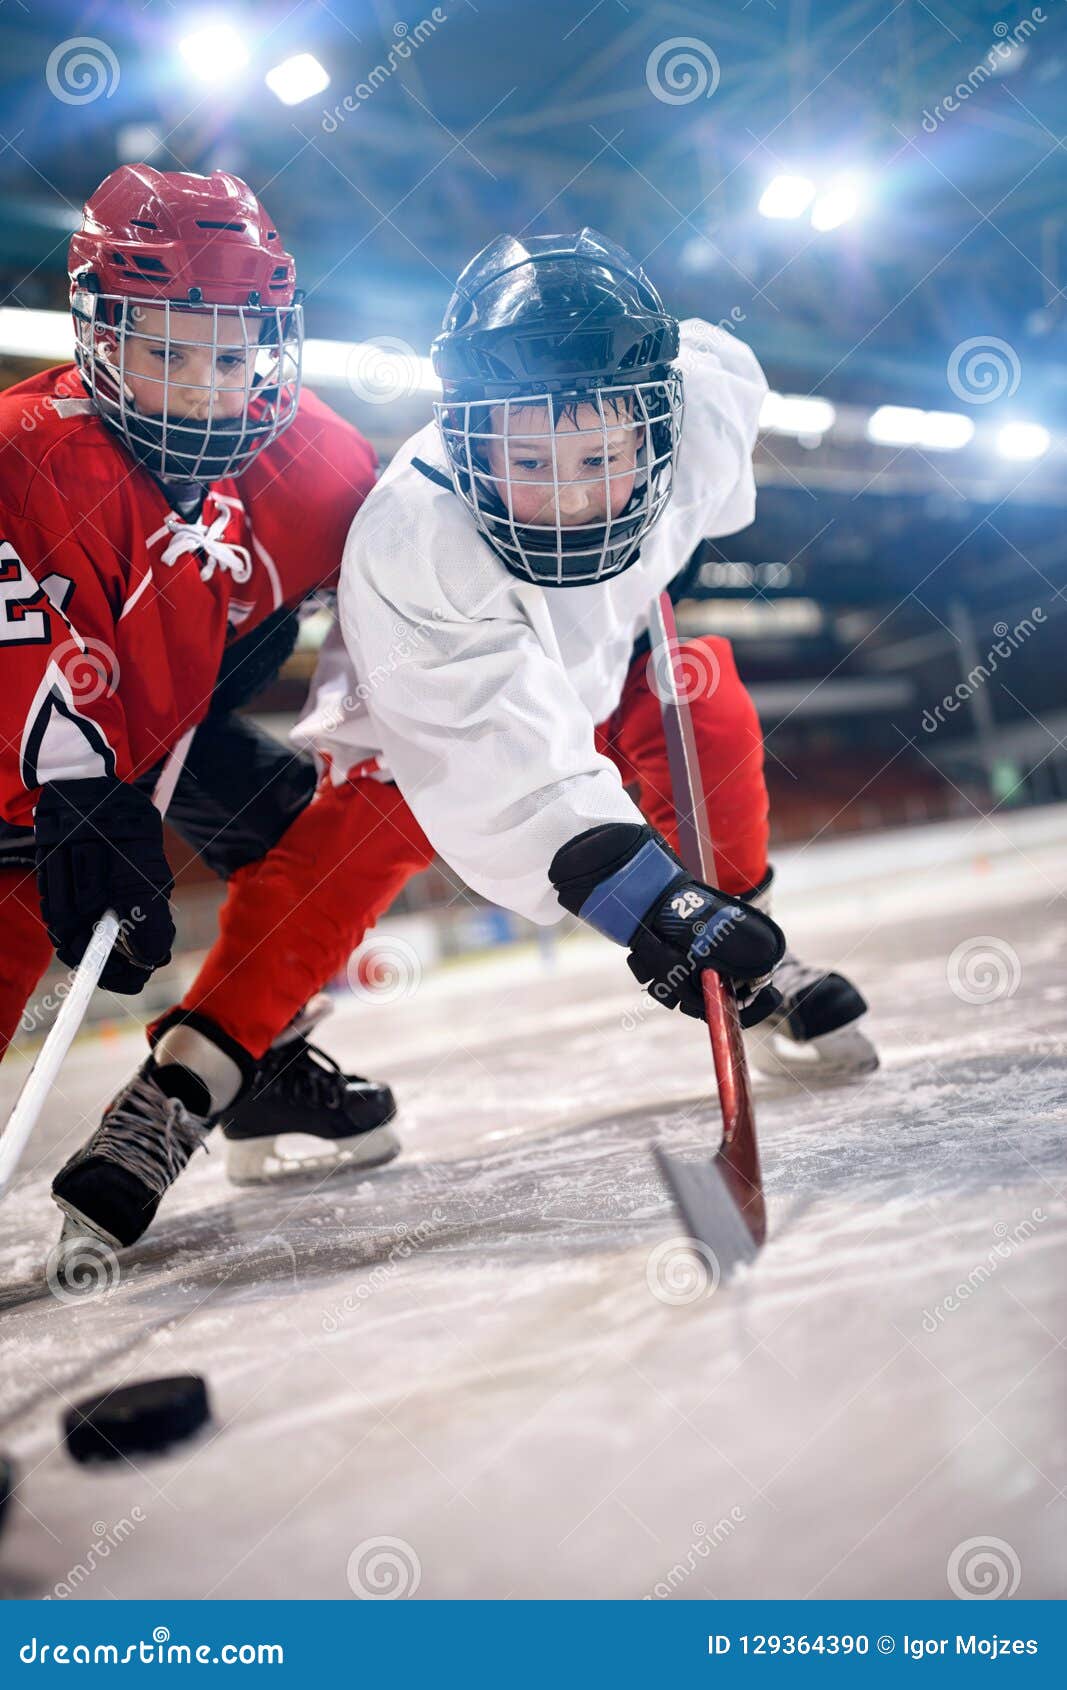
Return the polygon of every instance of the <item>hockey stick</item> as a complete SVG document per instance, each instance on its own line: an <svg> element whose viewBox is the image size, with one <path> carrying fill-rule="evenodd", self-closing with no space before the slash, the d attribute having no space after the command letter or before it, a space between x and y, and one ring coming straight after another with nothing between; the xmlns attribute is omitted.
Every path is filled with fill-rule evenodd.
<svg viewBox="0 0 1067 1690"><path fill-rule="evenodd" d="M701 977L723 1124L722 1140L711 1163L688 1163L657 1144L652 1150L692 1238L712 1252L724 1274L740 1261L751 1260L766 1237L766 1216L750 1086L736 1000L732 990L713 970L705 969ZM679 662L678 639L672 602L665 591L652 606L650 620L653 670L661 706L682 859L691 874L714 886L714 860L692 720Z"/></svg>
<svg viewBox="0 0 1067 1690"><path fill-rule="evenodd" d="M71 1044L81 1024L93 992L117 938L121 923L114 911L108 911L97 921L87 948L72 977L71 987L39 1052L0 1139L0 1199L9 1189L25 1148ZM195 729L188 729L168 755L153 794L153 803L162 816L167 814Z"/></svg>

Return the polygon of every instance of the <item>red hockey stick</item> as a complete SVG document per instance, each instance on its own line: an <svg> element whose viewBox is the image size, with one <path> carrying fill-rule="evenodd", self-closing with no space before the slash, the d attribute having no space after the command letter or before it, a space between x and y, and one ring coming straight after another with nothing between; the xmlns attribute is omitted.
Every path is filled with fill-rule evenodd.
<svg viewBox="0 0 1067 1690"><path fill-rule="evenodd" d="M704 970L702 982L723 1123L723 1137L712 1163L687 1163L656 1144L654 1153L692 1237L712 1251L724 1273L739 1261L751 1259L766 1237L766 1216L750 1086L736 1000L730 987L712 970ZM651 607L650 632L655 689L660 699L682 860L691 873L708 884L715 885L714 860L694 732L681 664L673 606L666 591Z"/></svg>

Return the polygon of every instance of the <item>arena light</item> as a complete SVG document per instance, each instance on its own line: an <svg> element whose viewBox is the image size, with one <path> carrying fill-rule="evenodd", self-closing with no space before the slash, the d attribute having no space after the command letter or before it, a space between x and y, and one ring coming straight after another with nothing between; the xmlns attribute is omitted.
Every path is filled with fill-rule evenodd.
<svg viewBox="0 0 1067 1690"><path fill-rule="evenodd" d="M116 155L122 163L148 162L162 150L162 142L157 128L142 122L121 124L116 130L115 141Z"/></svg>
<svg viewBox="0 0 1067 1690"><path fill-rule="evenodd" d="M860 198L860 187L857 179L853 177L840 177L819 192L811 211L811 226L821 232L832 230L855 216L859 210Z"/></svg>
<svg viewBox="0 0 1067 1690"><path fill-rule="evenodd" d="M249 52L241 36L233 25L223 20L211 20L203 23L180 40L178 50L190 71L199 80L205 83L215 84L241 71L248 64Z"/></svg>
<svg viewBox="0 0 1067 1690"><path fill-rule="evenodd" d="M919 443L923 414L921 410L908 407L882 406L874 411L867 422L867 435L874 443L887 445L915 445Z"/></svg>
<svg viewBox="0 0 1067 1690"><path fill-rule="evenodd" d="M4 306L0 311L0 355L66 361L73 357L74 347L73 323L69 312Z"/></svg>
<svg viewBox="0 0 1067 1690"><path fill-rule="evenodd" d="M301 53L287 59L267 72L265 78L266 84L284 105L294 106L322 92L329 86L330 78L326 70L311 53Z"/></svg>
<svg viewBox="0 0 1067 1690"><path fill-rule="evenodd" d="M955 413L929 412L912 407L882 406L873 412L867 423L867 436L875 443L890 446L907 446L935 450L957 450L968 444L974 433L974 425L971 419Z"/></svg>
<svg viewBox="0 0 1067 1690"><path fill-rule="evenodd" d="M373 342L350 342L309 337L303 343L302 368L304 380L317 387L347 387L357 398L372 395L378 403L390 398L410 397L417 392L441 393L441 385L429 358L409 351L394 351Z"/></svg>
<svg viewBox="0 0 1067 1690"><path fill-rule="evenodd" d="M303 376L313 386L347 388L359 397L361 386L378 395L396 390L397 397L422 392L438 394L442 387L429 359L410 350L394 352L373 342L352 342L308 337L303 344ZM74 355L74 330L69 311L0 307L0 356L68 362Z"/></svg>
<svg viewBox="0 0 1067 1690"><path fill-rule="evenodd" d="M789 395L769 392L762 404L759 426L767 432L799 438L820 437L832 427L836 416L835 407L827 400L816 397Z"/></svg>
<svg viewBox="0 0 1067 1690"><path fill-rule="evenodd" d="M996 440L997 451L1003 458L1015 461L1025 461L1040 458L1048 451L1051 444L1051 434L1042 425L1023 421L1016 421L1004 425L999 431Z"/></svg>
<svg viewBox="0 0 1067 1690"><path fill-rule="evenodd" d="M972 419L957 413L932 411L924 413L925 422L922 443L929 450L956 450L966 446L974 436L975 428Z"/></svg>
<svg viewBox="0 0 1067 1690"><path fill-rule="evenodd" d="M816 194L816 186L809 178L797 175L781 174L772 179L764 190L758 205L758 212L768 219L798 219L808 208Z"/></svg>

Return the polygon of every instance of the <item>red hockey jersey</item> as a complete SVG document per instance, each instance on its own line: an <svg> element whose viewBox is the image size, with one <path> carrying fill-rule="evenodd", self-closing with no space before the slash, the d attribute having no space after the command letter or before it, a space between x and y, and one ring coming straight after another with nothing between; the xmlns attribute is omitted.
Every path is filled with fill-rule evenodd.
<svg viewBox="0 0 1067 1690"><path fill-rule="evenodd" d="M213 483L198 521L188 523L174 512L152 475L140 467L95 412L72 365L47 371L0 394L0 815L12 823L29 826L41 783L112 773L128 781L156 765L185 729L205 717L225 644L246 634L284 603L293 607L317 587L335 585L349 525L374 481L377 458L358 431L306 391L290 428L262 452L242 477Z"/></svg>

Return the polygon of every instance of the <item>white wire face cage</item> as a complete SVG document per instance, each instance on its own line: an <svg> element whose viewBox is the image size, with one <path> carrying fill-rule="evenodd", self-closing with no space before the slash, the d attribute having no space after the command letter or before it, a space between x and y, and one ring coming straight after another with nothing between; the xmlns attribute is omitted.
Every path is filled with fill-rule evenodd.
<svg viewBox="0 0 1067 1690"><path fill-rule="evenodd" d="M456 490L491 547L512 574L544 586L562 587L598 583L618 575L636 562L641 542L659 518L671 495L684 407L682 372L669 368L660 379L553 394L527 393L496 400L440 401L433 407ZM568 521L565 507L569 488L579 489L586 505L597 491L597 521ZM524 501L535 488L547 520L517 521L516 497ZM533 473L523 471L512 455L525 446L541 461ZM595 421L559 432L562 418L576 423L579 407L597 412ZM612 516L613 493L632 480L632 488L618 513ZM561 452L572 467L576 457L584 473L563 478L560 463ZM539 430L530 423L539 411L544 421Z"/></svg>
<svg viewBox="0 0 1067 1690"><path fill-rule="evenodd" d="M135 457L163 482L210 482L240 475L262 449L276 439L295 418L300 389L303 330L302 306L181 305L157 298L100 293L78 287L71 301L76 333L75 360L90 397L103 418L119 433ZM190 354L204 379L191 381L171 367ZM181 332L193 314L211 330L200 337ZM145 311L164 312L163 326L147 332ZM144 397L135 400L128 378L133 374ZM164 357L138 356L150 349Z"/></svg>

